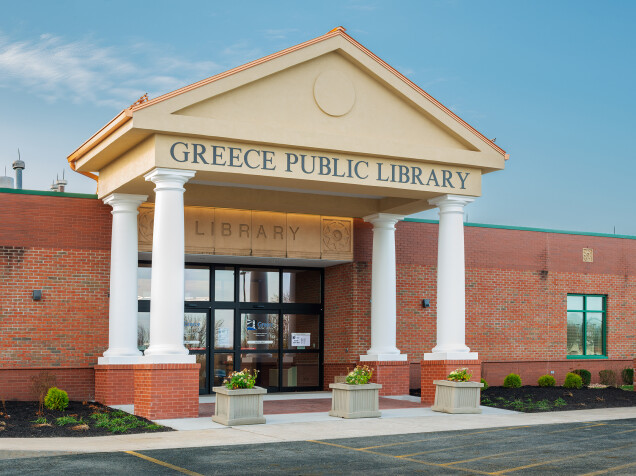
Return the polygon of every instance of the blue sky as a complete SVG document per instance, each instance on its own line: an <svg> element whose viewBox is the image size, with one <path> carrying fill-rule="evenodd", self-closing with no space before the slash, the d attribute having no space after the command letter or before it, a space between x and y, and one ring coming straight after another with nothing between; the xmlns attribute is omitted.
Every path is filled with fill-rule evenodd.
<svg viewBox="0 0 636 476"><path fill-rule="evenodd" d="M153 97L322 34L341 24L353 37L404 74L512 155L504 171L484 176L483 195L467 208L468 220L474 222L608 233L636 235L636 204L634 180L636 173L635 131L636 88L636 1L393 1L346 0L313 2L109 1L3 2L0 20L0 165L10 167L19 147L26 164L24 188L47 189L54 177L65 169L70 181L68 191L94 193L94 182L68 170L66 156L125 107L146 92ZM436 218L429 211L423 217Z"/></svg>

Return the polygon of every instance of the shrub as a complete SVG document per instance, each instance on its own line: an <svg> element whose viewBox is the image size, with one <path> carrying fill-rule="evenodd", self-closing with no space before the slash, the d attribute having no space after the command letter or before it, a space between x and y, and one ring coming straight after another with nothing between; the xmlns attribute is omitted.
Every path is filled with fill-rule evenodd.
<svg viewBox="0 0 636 476"><path fill-rule="evenodd" d="M521 387L522 383L521 378L518 374L511 373L505 377L503 384L504 387L509 388L517 388Z"/></svg>
<svg viewBox="0 0 636 476"><path fill-rule="evenodd" d="M230 374L224 381L224 385L229 389L250 389L254 387L257 378L258 370L254 370L252 374L249 369L244 369L241 371L235 371Z"/></svg>
<svg viewBox="0 0 636 476"><path fill-rule="evenodd" d="M345 380L347 384L356 385L360 385L368 383L372 376L373 372L367 365L362 366L356 366L353 371L349 372Z"/></svg>
<svg viewBox="0 0 636 476"><path fill-rule="evenodd" d="M489 386L484 378L481 378L481 383L485 386L483 386L482 390L486 390Z"/></svg>
<svg viewBox="0 0 636 476"><path fill-rule="evenodd" d="M612 386L616 387L617 386L617 382L616 373L612 370L601 370L600 372L599 370L600 383L604 385Z"/></svg>
<svg viewBox="0 0 636 476"><path fill-rule="evenodd" d="M32 394L38 402L38 415L42 414L44 406L44 399L49 388L55 386L56 380L55 376L46 371L42 371L31 377L31 392Z"/></svg>
<svg viewBox="0 0 636 476"><path fill-rule="evenodd" d="M626 368L622 370L621 374L623 381L624 385L633 385L634 377L634 369L632 368Z"/></svg>
<svg viewBox="0 0 636 476"><path fill-rule="evenodd" d="M62 411L66 409L69 403L69 400L67 392L62 390L55 387L51 387L48 391L44 399L44 404L47 409L52 410L60 410Z"/></svg>
<svg viewBox="0 0 636 476"><path fill-rule="evenodd" d="M571 372L566 375L563 387L568 388L574 388L578 389L582 387L583 383L581 376Z"/></svg>
<svg viewBox="0 0 636 476"><path fill-rule="evenodd" d="M447 376L447 380L451 381L464 382L469 381L472 376L472 372L470 372L468 368L460 368L453 371Z"/></svg>
<svg viewBox="0 0 636 476"><path fill-rule="evenodd" d="M583 383L584 386L589 386L591 382L591 372L587 370L583 369L576 369L571 372L581 376Z"/></svg>
<svg viewBox="0 0 636 476"><path fill-rule="evenodd" d="M551 375L542 375L538 380L538 385L541 387L553 387L556 385L556 381L554 377Z"/></svg>

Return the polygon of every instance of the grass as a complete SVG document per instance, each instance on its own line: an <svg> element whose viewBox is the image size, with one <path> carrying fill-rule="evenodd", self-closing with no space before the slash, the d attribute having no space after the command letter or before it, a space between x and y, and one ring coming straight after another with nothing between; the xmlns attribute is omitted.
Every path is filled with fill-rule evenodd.
<svg viewBox="0 0 636 476"><path fill-rule="evenodd" d="M634 391L634 385L624 385L620 387L623 390L630 391Z"/></svg>
<svg viewBox="0 0 636 476"><path fill-rule="evenodd" d="M160 425L148 423L140 419L133 415L117 410L117 411L106 413L95 413L90 416L95 422L95 426L98 427L104 428L112 433L124 433L130 429L139 428L143 428L149 430L161 429Z"/></svg>
<svg viewBox="0 0 636 476"><path fill-rule="evenodd" d="M56 419L56 424L60 426L64 426L68 424L77 424L84 423L82 419L78 420L75 417L71 416L63 416Z"/></svg>

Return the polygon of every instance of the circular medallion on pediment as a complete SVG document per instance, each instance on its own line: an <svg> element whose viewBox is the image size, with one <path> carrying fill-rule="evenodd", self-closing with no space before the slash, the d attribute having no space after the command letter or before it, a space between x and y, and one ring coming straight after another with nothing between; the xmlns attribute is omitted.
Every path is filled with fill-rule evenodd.
<svg viewBox="0 0 636 476"><path fill-rule="evenodd" d="M336 70L329 70L321 73L316 79L314 86L314 98L319 108L328 115L337 117L342 116L350 112L355 103L356 97L354 85L347 75L340 71Z"/></svg>

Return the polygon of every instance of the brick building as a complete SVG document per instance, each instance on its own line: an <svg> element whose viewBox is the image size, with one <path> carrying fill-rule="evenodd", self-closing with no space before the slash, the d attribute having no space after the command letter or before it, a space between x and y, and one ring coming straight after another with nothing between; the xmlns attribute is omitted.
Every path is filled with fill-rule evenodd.
<svg viewBox="0 0 636 476"><path fill-rule="evenodd" d="M569 370L582 367L592 371L593 381L598 380L598 370L629 368L636 351L636 237L578 233L466 224L466 345L479 353L482 375L490 384L499 385L508 372L520 373L525 383L534 384L539 376L552 371L559 382ZM110 209L93 195L6 190L0 191L0 254L3 273L0 282L0 387L3 399L31 399L30 377L44 370L56 376L57 384L77 400L95 399L96 359L108 348L108 306L111 220ZM329 383L354 365L370 345L370 298L372 231L368 223L355 221L354 261L324 268L324 323L323 378L315 387L328 388ZM397 288L397 347L409 357L409 389L420 388L420 367L423 355L435 346L437 222L407 219L396 226ZM605 299L604 348L599 356L568 355L567 295L602 295ZM404 372L386 386L389 393L404 393ZM583 249L593 249L593 262L583 261ZM33 301L33 290L42 290L42 300ZM430 307L423 308L422 299L430 299ZM132 393L122 396L123 401L131 401Z"/></svg>
<svg viewBox="0 0 636 476"><path fill-rule="evenodd" d="M464 208L481 195L482 175L503 170L509 154L348 35L342 27L327 34L151 100L143 98L119 114L67 157L72 170L97 180L97 196L6 190L0 192L2 279L0 338L0 388L4 398L27 398L30 376L49 369L74 398L93 398L108 404L134 403L136 413L152 419L196 416L198 393L210 393L233 369L258 369L258 384L272 391L322 390L359 361L371 366L384 394L403 394L421 386L423 401L431 402L432 381L463 365L496 384L513 369L532 383L541 373L554 372L558 380L572 367L623 369L634 355L634 237L595 236L464 224ZM403 218L435 207L439 213L439 224Z"/></svg>

